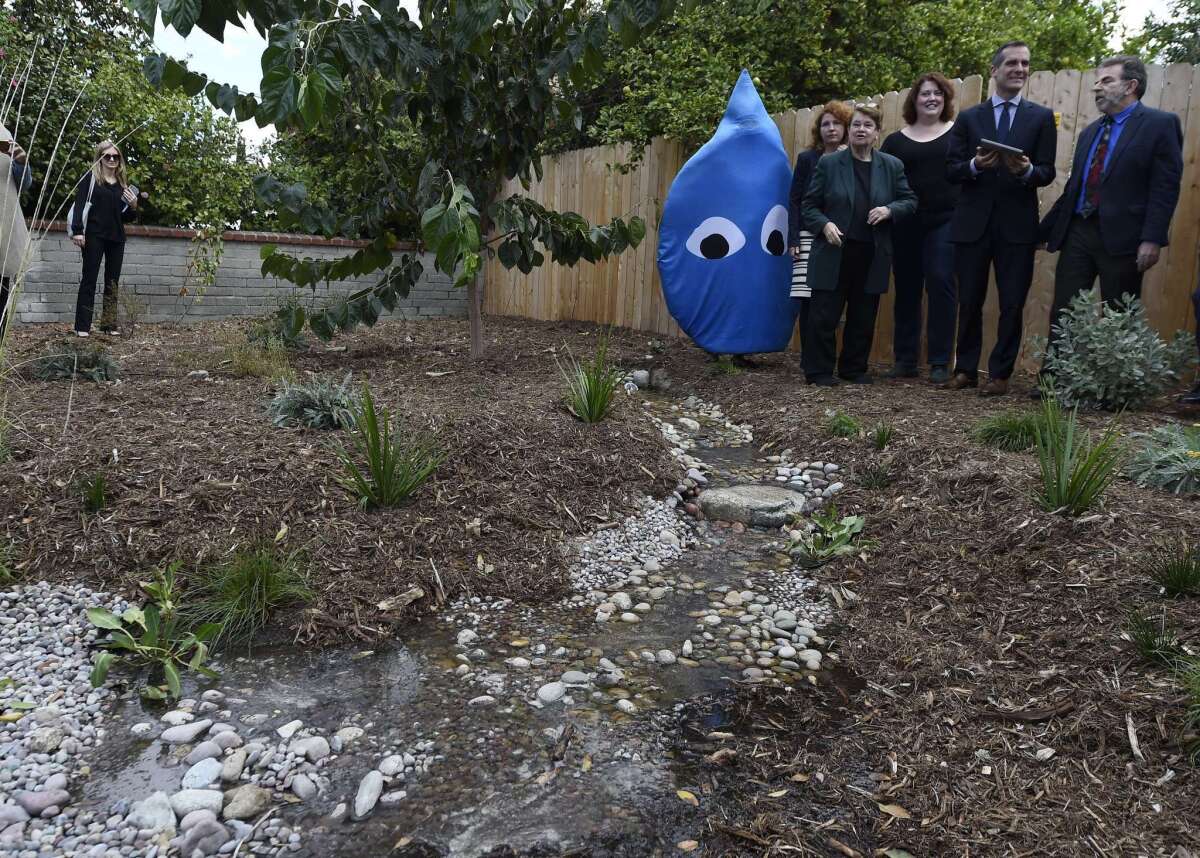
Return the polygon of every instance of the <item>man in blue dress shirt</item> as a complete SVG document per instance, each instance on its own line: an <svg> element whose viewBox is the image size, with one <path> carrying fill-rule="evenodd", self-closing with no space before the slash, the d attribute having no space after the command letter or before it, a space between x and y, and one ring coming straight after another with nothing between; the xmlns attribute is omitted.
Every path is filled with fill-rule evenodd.
<svg viewBox="0 0 1200 858"><path fill-rule="evenodd" d="M1143 274L1157 263L1162 247L1167 244L1171 219L1179 197L1182 172L1182 128L1176 114L1149 108L1139 101L1146 91L1146 66L1133 56L1116 56L1101 62L1093 89L1095 102L1102 115L1081 133L1076 147L1071 174L1064 191L1040 225L1049 252L1060 252L1055 274L1055 291L1051 317L1051 346L1060 315L1077 293L1091 290L1098 277L1102 300L1115 304L1123 294L1141 298Z"/></svg>

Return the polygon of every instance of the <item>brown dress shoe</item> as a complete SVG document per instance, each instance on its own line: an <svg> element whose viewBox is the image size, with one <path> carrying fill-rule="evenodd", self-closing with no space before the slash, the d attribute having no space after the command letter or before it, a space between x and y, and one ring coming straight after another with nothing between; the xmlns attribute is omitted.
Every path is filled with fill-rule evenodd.
<svg viewBox="0 0 1200 858"><path fill-rule="evenodd" d="M977 379L969 376L964 373L956 373L950 380L943 385L944 389L953 390L959 390L967 388L972 388L977 386Z"/></svg>
<svg viewBox="0 0 1200 858"><path fill-rule="evenodd" d="M984 397L1005 395L1008 391L1008 379L992 379L985 384L979 391L979 395Z"/></svg>

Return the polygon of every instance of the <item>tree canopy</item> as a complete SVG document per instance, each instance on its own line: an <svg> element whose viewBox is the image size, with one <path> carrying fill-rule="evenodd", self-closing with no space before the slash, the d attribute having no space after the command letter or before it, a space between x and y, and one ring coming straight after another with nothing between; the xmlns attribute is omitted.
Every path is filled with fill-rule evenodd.
<svg viewBox="0 0 1200 858"><path fill-rule="evenodd" d="M1200 0L1174 0L1166 16L1162 17L1153 14L1147 15L1142 32L1129 41L1127 49L1159 62L1200 64Z"/></svg>

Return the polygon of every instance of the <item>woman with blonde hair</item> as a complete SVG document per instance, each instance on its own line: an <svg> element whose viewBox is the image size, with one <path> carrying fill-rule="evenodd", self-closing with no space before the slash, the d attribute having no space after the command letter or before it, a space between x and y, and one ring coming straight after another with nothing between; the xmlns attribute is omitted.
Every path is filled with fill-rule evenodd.
<svg viewBox="0 0 1200 858"><path fill-rule="evenodd" d="M118 286L126 238L124 223L135 218L138 199L137 189L128 184L123 155L111 140L104 140L96 148L91 171L84 176L77 188L69 226L72 240L82 251L83 268L76 310L74 329L77 336L88 337L91 329L97 280L102 260L104 264L104 296L101 324L101 333L117 335L116 316Z"/></svg>
<svg viewBox="0 0 1200 858"><path fill-rule="evenodd" d="M807 266L814 236L804 229L801 213L802 203L818 161L825 155L835 152L846 145L851 112L850 105L840 101L830 101L818 110L812 122L810 146L797 155L789 197L789 245L793 259L790 297L799 300L799 327L802 351L811 287L807 281Z"/></svg>

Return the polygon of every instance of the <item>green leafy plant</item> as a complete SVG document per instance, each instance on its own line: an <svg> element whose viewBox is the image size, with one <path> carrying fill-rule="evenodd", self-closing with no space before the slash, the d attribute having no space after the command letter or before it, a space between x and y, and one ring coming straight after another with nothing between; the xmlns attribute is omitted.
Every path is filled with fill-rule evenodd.
<svg viewBox="0 0 1200 858"><path fill-rule="evenodd" d="M269 336L264 343L250 341L234 342L226 346L223 359L229 363L229 373L236 377L250 377L294 379L294 371L291 367L286 347L280 339Z"/></svg>
<svg viewBox="0 0 1200 858"><path fill-rule="evenodd" d="M1158 427L1146 433L1133 433L1130 438L1134 443L1134 449L1123 470L1137 485L1165 489L1178 495L1200 493L1200 423L1189 426L1172 424Z"/></svg>
<svg viewBox="0 0 1200 858"><path fill-rule="evenodd" d="M104 509L108 504L107 489L107 480L103 472L97 472L83 481L81 487L81 495L86 512L93 515Z"/></svg>
<svg viewBox="0 0 1200 858"><path fill-rule="evenodd" d="M276 311L252 324L247 332L247 340L252 344L265 348L274 340L291 352L306 348L307 342L302 332L304 313L302 304L296 294L288 294L280 302Z"/></svg>
<svg viewBox="0 0 1200 858"><path fill-rule="evenodd" d="M0 723L6 720L14 720L20 718L19 713L37 708L38 704L34 701L16 699L17 691L16 682L9 677L0 677L0 694L8 693L6 698L0 700ZM12 712L12 719L2 717L8 715Z"/></svg>
<svg viewBox="0 0 1200 858"><path fill-rule="evenodd" d="M208 290L216 281L224 251L223 228L216 228L212 226L203 226L196 231L191 241L186 261L182 286L177 294L175 305L177 311L184 298L192 298L177 315L176 321L182 321L191 308L202 301Z"/></svg>
<svg viewBox="0 0 1200 858"><path fill-rule="evenodd" d="M616 395L621 386L622 372L608 360L609 337L603 333L598 340L595 352L592 358L581 363L568 353L567 365L559 364L559 369L567 386L566 404L569 411L580 420L587 423L599 422L609 414L616 402Z"/></svg>
<svg viewBox="0 0 1200 858"><path fill-rule="evenodd" d="M728 375L737 375L742 372L742 368L735 363L733 359L726 355L722 355L710 364L710 373L715 376Z"/></svg>
<svg viewBox="0 0 1200 858"><path fill-rule="evenodd" d="M91 674L92 686L97 687L103 684L112 665L118 661L132 667L149 669L149 681L139 692L148 699L175 699L181 695L181 669L214 678L219 675L205 664L209 655L209 645L222 631L217 623L207 623L191 631L180 615L176 576L180 564L176 562L155 571L155 581L140 583L149 599L141 608L129 607L119 617L103 607L88 607L87 614L91 624L109 633L100 645L103 650L96 656ZM161 674L162 683L156 681Z"/></svg>
<svg viewBox="0 0 1200 858"><path fill-rule="evenodd" d="M824 511L813 515L809 527L791 532L788 551L802 565L809 568L816 567L836 557L855 554L873 547L873 541L856 539L864 531L865 517L853 515L839 518L836 506L831 503Z"/></svg>
<svg viewBox="0 0 1200 858"><path fill-rule="evenodd" d="M1042 423L1036 428L1036 448L1041 477L1041 486L1038 497L1044 509L1077 517L1096 504L1116 477L1124 452L1119 440L1115 420L1110 423L1098 441L1093 444L1090 434L1077 426L1077 408L1065 416L1059 402L1046 390L1042 403Z"/></svg>
<svg viewBox="0 0 1200 858"><path fill-rule="evenodd" d="M431 437L415 434L406 438L394 433L393 418L386 408L376 408L368 385L364 384L360 409L355 419L354 446L358 459L364 460L365 465L360 467L355 457L343 447L338 446L336 453L344 471L338 482L357 499L363 509L397 506L405 502L429 477L444 460L446 454Z"/></svg>
<svg viewBox="0 0 1200 858"><path fill-rule="evenodd" d="M971 437L978 442L990 447L1010 452L1021 452L1032 449L1036 445L1038 428L1043 422L1042 413L1034 411L996 413L978 422L970 431Z"/></svg>
<svg viewBox="0 0 1200 858"><path fill-rule="evenodd" d="M72 341L47 344L46 352L33 360L30 366L30 372L35 379L44 381L73 379L77 377L97 382L113 381L117 379L119 368L101 347L94 345L80 345Z"/></svg>
<svg viewBox="0 0 1200 858"><path fill-rule="evenodd" d="M1148 569L1150 577L1165 591L1166 595L1174 597L1193 595L1200 595L1200 547L1190 547L1184 546L1161 549L1152 556Z"/></svg>
<svg viewBox="0 0 1200 858"><path fill-rule="evenodd" d="M1125 295L1116 307L1096 302L1090 291L1080 293L1070 304L1055 327L1058 338L1046 356L1045 370L1052 376L1054 393L1067 405L1080 405L1115 410L1141 407L1180 381L1181 371L1194 360L1194 347L1191 333L1179 332L1171 343L1164 342L1150 325L1141 302Z"/></svg>
<svg viewBox="0 0 1200 858"><path fill-rule="evenodd" d="M858 435L862 428L860 421L853 417L840 411L826 413L828 418L825 426L827 434L834 437L852 437Z"/></svg>
<svg viewBox="0 0 1200 858"><path fill-rule="evenodd" d="M351 428L354 424L354 413L358 405L357 398L349 389L351 374L347 373L340 385L324 378L298 384L283 378L279 391L268 406L268 413L276 426L302 425L309 428L320 429Z"/></svg>
<svg viewBox="0 0 1200 858"><path fill-rule="evenodd" d="M885 450L893 439L895 432L894 427L890 424L882 422L876 424L872 431L872 441L876 450L881 451Z"/></svg>
<svg viewBox="0 0 1200 858"><path fill-rule="evenodd" d="M195 591L191 592L192 604L183 613L192 625L216 624L221 630L212 640L213 645L249 640L257 632L266 625L273 611L288 604L311 601L314 597L296 553L284 554L272 544L262 544L237 551L227 560L202 570Z"/></svg>
<svg viewBox="0 0 1200 858"><path fill-rule="evenodd" d="M1165 612L1157 619L1135 610L1130 613L1125 624L1125 635L1139 655L1146 661L1168 667L1175 667L1185 654L1175 630L1167 621Z"/></svg>

